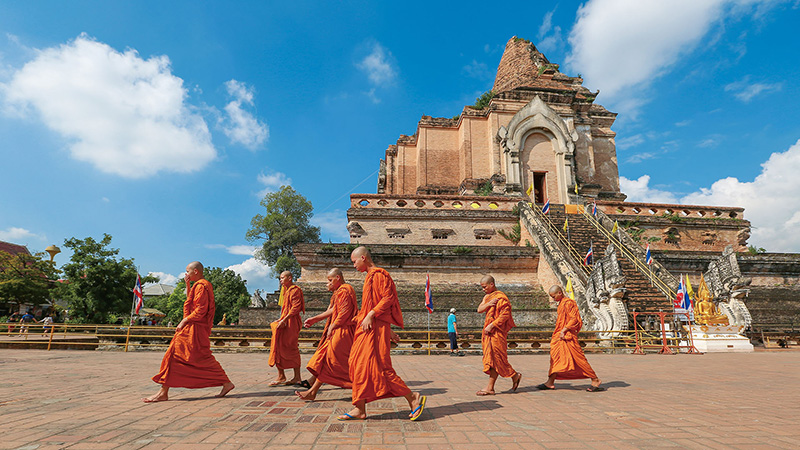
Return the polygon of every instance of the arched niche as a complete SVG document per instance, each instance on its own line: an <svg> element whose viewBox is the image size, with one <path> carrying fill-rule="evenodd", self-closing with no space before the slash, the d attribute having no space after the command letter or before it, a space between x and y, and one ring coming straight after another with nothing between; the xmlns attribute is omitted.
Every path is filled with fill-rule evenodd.
<svg viewBox="0 0 800 450"><path fill-rule="evenodd" d="M504 155L504 168L507 179L507 184L513 189L523 192L528 188L522 184L527 179L527 175L522 172L526 169L520 164L520 155L523 151L526 140L529 136L538 135L546 136L550 142L555 162L555 171L553 175L557 184L556 190L558 198L550 201L566 203L568 199L567 187L575 182L574 163L574 155L575 143L578 138L577 132L569 127L563 119L537 95L524 107L517 112L506 127L500 127L497 138L500 142Z"/></svg>

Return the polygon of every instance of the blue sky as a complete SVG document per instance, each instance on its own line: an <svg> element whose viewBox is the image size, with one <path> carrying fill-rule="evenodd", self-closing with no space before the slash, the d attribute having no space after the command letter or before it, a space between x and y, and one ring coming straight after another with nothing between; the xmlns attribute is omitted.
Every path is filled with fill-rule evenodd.
<svg viewBox="0 0 800 450"><path fill-rule="evenodd" d="M40 251L67 238L110 235L123 256L135 258L142 273L155 272L172 281L191 260L234 269L247 279L249 289L278 287L243 237L264 193L288 182L313 203L324 241L344 242L349 192L375 192L378 162L400 134L412 134L421 115L452 117L490 87L505 44L512 35L529 39L567 74L582 75L589 90L601 90L597 102L620 114L615 125L622 189L631 200L743 206L754 227L751 243L775 251L800 251L800 115L796 112L800 91L799 1L770 0L526 2L504 11L489 11L485 2L248 2L1 2L0 13L0 238ZM55 259L62 265L70 256L66 252Z"/></svg>

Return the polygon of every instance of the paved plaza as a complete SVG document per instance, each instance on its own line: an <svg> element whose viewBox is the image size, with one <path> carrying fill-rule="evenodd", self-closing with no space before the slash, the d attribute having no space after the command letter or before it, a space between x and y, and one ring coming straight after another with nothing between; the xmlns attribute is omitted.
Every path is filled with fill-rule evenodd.
<svg viewBox="0 0 800 450"><path fill-rule="evenodd" d="M556 391L540 392L533 387L545 380L549 361L547 354L511 354L510 363L524 375L518 393L507 393L511 381L500 379L497 396L477 397L473 393L485 385L480 356L394 355L396 371L413 388L430 397L422 420L413 423L406 419L408 409L403 399L382 400L368 405L368 421L338 422L336 416L351 409L349 391L324 386L316 403L297 401L290 387L270 388L266 382L276 371L267 367L267 353L225 353L216 355L237 388L225 399L212 398L218 389L172 389L170 402L144 405L139 398L154 393L158 386L148 379L157 372L162 354L155 352L40 351L0 349L0 449L248 449L252 448L313 449L489 449L590 448L595 449L688 448L799 448L800 440L800 351L781 351L744 354L670 355L629 355L589 354L589 359L608 390L600 393L587 393L588 380L557 383Z"/></svg>

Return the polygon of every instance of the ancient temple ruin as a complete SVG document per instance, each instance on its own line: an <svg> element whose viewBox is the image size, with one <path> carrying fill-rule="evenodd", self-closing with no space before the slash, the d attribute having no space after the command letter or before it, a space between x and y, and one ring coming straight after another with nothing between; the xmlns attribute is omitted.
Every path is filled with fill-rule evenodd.
<svg viewBox="0 0 800 450"><path fill-rule="evenodd" d="M312 298L317 295L326 305L325 274L332 265L348 269L346 276L358 289L363 276L353 271L347 255L356 244L369 246L378 264L392 271L409 324L420 325L423 320L422 294L427 274L434 288L434 304L443 312L451 307L472 312L482 296L477 286L481 275L491 273L513 302L518 325L546 325L553 317L543 290L555 283L572 282L586 325L597 330L625 329L630 311L650 311L670 308L680 273L696 276L712 267L727 267L727 278L719 274L717 298L736 320L753 320L745 305L751 303L742 287L752 280L754 285L768 281L762 269L779 267L793 280L800 279L800 269L792 265L798 258L750 257L742 272L729 263L747 249L750 226L741 207L680 205L626 202L620 187L613 125L617 115L595 102L599 94L583 86L583 79L561 73L531 42L513 36L506 45L488 103L483 107L465 106L457 118L422 117L413 136L401 135L380 160L377 193L352 194L348 217L349 244L301 244L294 249L303 271L299 282ZM598 254L596 263L588 267L580 261L590 247ZM644 253L649 244L657 263L643 267ZM546 202L551 206L546 214L541 210Z"/></svg>

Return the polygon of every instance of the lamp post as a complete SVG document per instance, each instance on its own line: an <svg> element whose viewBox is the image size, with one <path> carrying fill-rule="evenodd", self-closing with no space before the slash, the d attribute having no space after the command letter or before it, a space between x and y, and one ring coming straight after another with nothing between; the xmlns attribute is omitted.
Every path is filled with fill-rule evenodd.
<svg viewBox="0 0 800 450"><path fill-rule="evenodd" d="M50 261L53 262L55 255L61 252L61 251L58 247L54 245L49 245L45 250L46 252L50 254Z"/></svg>

